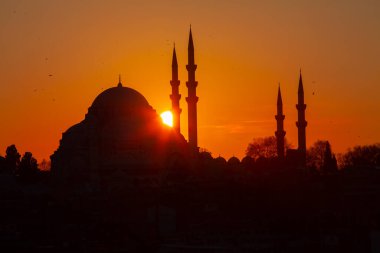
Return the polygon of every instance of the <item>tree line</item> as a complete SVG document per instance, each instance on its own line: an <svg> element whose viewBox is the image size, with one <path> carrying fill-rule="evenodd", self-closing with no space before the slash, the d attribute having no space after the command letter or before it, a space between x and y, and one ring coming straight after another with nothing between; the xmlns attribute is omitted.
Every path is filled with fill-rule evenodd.
<svg viewBox="0 0 380 253"><path fill-rule="evenodd" d="M380 143L368 145L358 145L347 150L347 152L340 154L335 154L332 150L330 143L326 140L317 140L313 145L308 148L306 156L306 167L323 173L328 173L338 170L361 170L380 169ZM272 136L267 136L269 137L255 138L248 144L246 151L246 156L250 157L256 160L265 159L277 159L277 144L276 137ZM285 151L293 147L285 138Z"/></svg>
<svg viewBox="0 0 380 253"><path fill-rule="evenodd" d="M5 157L0 156L0 174L6 174L18 176L24 178L32 178L38 175L41 170L49 170L49 161L43 160L39 165L36 158L34 158L32 153L27 151L22 157L14 144L12 144L6 148Z"/></svg>
<svg viewBox="0 0 380 253"><path fill-rule="evenodd" d="M333 173L339 170L369 170L380 169L380 143L368 145L358 145L348 149L345 153L339 154L334 153L328 140L317 140L313 145L308 148L306 156L306 165L307 169L318 172L322 174L326 174ZM39 164L32 153L27 151L21 156L15 145L11 145L6 148L5 157L0 156L0 174L9 174L22 177L29 178L36 176L40 171L48 171L50 168L50 161L43 160ZM252 167L251 165L254 164L259 167L265 167L268 163L277 166L283 166L277 159L277 146L276 137L272 136L255 138L248 144L245 154L247 156L240 161L237 158L233 157L228 160L230 167L239 163ZM200 156L201 160L208 160L213 159L210 152L205 149L200 149ZM223 157L217 157L216 162L221 164L228 163ZM285 151L293 147L285 138Z"/></svg>

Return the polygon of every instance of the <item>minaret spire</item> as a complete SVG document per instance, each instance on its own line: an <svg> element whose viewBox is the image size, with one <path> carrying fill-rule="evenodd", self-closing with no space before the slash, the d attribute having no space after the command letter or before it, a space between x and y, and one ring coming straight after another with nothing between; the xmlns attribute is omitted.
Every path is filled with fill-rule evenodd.
<svg viewBox="0 0 380 253"><path fill-rule="evenodd" d="M304 92L301 69L300 72L299 82L298 89L298 103L296 107L298 111L298 120L296 123L296 125L298 129L298 149L299 151L302 155L303 160L303 164L305 164L306 158L306 130L307 122L305 119L305 115L306 105L304 102Z"/></svg>
<svg viewBox="0 0 380 253"><path fill-rule="evenodd" d="M177 133L180 133L180 117L181 111L179 102L181 97L180 93L179 95L179 90L180 80L178 80L178 66L175 47L175 43L173 48L172 67L172 79L170 83L172 87L172 93L170 96L172 103L173 123L173 127Z"/></svg>
<svg viewBox="0 0 380 253"><path fill-rule="evenodd" d="M277 103L277 107L278 109L281 108L281 115L282 113L282 98L281 93L280 84L279 82L278 90Z"/></svg>
<svg viewBox="0 0 380 253"><path fill-rule="evenodd" d="M302 74L300 69L299 83L298 90L298 95L300 99L300 94L302 97L302 102L304 102L304 91L303 87Z"/></svg>
<svg viewBox="0 0 380 253"><path fill-rule="evenodd" d="M192 33L191 27L190 25L189 39L188 46L188 50L189 54L188 56L189 58L188 57L189 64L190 62L194 64L195 60L194 62L194 46L193 42Z"/></svg>
<svg viewBox="0 0 380 253"><path fill-rule="evenodd" d="M198 98L196 95L196 88L198 83L195 79L195 72L197 68L194 57L194 47L191 26L190 27L189 39L188 48L188 63L186 66L188 73L188 80L186 83L188 90L188 96L186 100L188 104L188 130L189 146L194 152L198 152L197 133L197 106Z"/></svg>
<svg viewBox="0 0 380 253"><path fill-rule="evenodd" d="M284 127L283 122L285 118L283 114L283 108L281 92L280 87L280 83L278 88L277 105L277 115L275 115L275 118L277 122L277 131L275 131L275 134L277 142L277 152L278 158L283 159L285 156L284 144L285 144L284 138L286 134L285 130L284 132Z"/></svg>

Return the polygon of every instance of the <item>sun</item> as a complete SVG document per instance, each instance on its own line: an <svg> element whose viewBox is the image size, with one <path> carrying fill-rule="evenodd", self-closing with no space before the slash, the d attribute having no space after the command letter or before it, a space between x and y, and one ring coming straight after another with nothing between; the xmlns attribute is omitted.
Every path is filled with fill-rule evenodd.
<svg viewBox="0 0 380 253"><path fill-rule="evenodd" d="M166 111L160 114L163 124L167 125L168 126L173 127L173 115L171 111Z"/></svg>

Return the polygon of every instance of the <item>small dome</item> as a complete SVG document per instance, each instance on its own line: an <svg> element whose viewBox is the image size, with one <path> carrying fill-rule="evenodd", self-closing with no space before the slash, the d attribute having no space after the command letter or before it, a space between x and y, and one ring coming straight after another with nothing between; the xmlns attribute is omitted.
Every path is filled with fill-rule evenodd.
<svg viewBox="0 0 380 253"><path fill-rule="evenodd" d="M254 162L255 162L253 158L249 156L245 156L242 160L241 163L244 167L249 168L253 166Z"/></svg>
<svg viewBox="0 0 380 253"><path fill-rule="evenodd" d="M248 163L246 164L250 163L254 163L254 159L250 156L245 156L242 160L241 162L244 163Z"/></svg>
<svg viewBox="0 0 380 253"><path fill-rule="evenodd" d="M236 157L235 156L231 157L228 161L228 164L231 165L239 165L240 164L240 160Z"/></svg>
<svg viewBox="0 0 380 253"><path fill-rule="evenodd" d="M216 158L215 157L215 161L221 164L226 164L227 162L223 157L219 156Z"/></svg>

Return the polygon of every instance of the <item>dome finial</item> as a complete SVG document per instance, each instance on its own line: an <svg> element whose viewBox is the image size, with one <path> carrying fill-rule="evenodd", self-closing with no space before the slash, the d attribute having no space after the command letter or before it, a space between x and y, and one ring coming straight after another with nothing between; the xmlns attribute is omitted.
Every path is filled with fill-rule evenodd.
<svg viewBox="0 0 380 253"><path fill-rule="evenodd" d="M119 81L117 87L122 87L121 79L121 75L119 73Z"/></svg>

